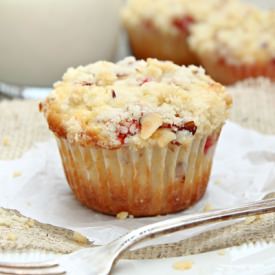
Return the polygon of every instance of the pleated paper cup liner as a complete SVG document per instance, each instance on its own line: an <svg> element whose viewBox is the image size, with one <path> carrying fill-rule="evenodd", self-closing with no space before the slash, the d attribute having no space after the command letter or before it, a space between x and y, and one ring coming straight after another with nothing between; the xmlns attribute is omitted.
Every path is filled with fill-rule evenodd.
<svg viewBox="0 0 275 275"><path fill-rule="evenodd" d="M227 63L223 60L218 60L209 56L200 56L200 60L203 66L206 70L209 75L215 80L225 85L233 84L237 82L248 78L265 77L269 78L270 80L275 81L275 62L271 61L261 64L254 63L252 64L248 64L232 65Z"/></svg>
<svg viewBox="0 0 275 275"><path fill-rule="evenodd" d="M212 161L220 129L218 129L208 136L195 135L189 143L184 145L170 144L163 148L156 145L149 145L143 148L138 148L130 146L123 146L118 149L105 149L98 147L86 147L76 144L72 144L62 137L57 139L67 180L73 192L78 200L91 209L108 214L115 215L120 212L125 211L134 216L150 216L177 212L192 205L202 197L206 189L211 170Z"/></svg>
<svg viewBox="0 0 275 275"><path fill-rule="evenodd" d="M187 42L188 34L182 33L176 35L161 31L153 28L149 28L145 26L141 26L137 27L129 27L127 28L129 44L132 52L137 58L142 59L146 59L150 57L157 58L161 60L169 60L175 63L180 65L185 64L196 64L198 63L197 59L195 55L191 50Z"/></svg>

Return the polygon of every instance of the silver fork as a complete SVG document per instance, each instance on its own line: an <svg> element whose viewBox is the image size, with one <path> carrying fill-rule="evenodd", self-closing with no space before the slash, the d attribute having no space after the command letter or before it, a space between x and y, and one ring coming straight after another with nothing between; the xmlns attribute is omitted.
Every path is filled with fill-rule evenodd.
<svg viewBox="0 0 275 275"><path fill-rule="evenodd" d="M4 274L53 275L69 274L88 275L105 275L109 274L114 264L122 253L133 245L140 241L150 237L152 238L163 234L170 233L183 229L189 228L212 222L222 221L232 219L253 215L267 213L275 211L275 198L245 204L239 207L220 210L215 210L205 213L190 214L175 218L168 219L163 221L144 226L129 233L106 245L83 249L67 255L61 256L53 261L34 263L16 263L0 262L0 274Z"/></svg>

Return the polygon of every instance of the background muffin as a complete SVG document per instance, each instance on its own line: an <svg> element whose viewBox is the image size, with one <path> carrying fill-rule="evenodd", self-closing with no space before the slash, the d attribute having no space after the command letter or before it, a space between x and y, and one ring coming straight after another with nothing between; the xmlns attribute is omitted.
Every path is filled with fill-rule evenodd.
<svg viewBox="0 0 275 275"><path fill-rule="evenodd" d="M263 11L251 6L243 5L232 5L230 9L225 10L212 16L207 21L192 26L189 41L190 46L197 55L200 63L204 66L206 70L215 80L225 84L230 84L243 79L251 77L265 76L275 81L275 11Z"/></svg>
<svg viewBox="0 0 275 275"><path fill-rule="evenodd" d="M109 214L115 214L124 211L136 216L145 216L176 212L190 206L203 195L208 182L214 150L222 125L227 117L231 99L222 86L206 76L203 69L194 66L180 67L170 62L163 62L153 59L137 61L133 58L127 58L118 63L100 62L83 67L67 70L62 81L55 84L53 92L40 107L44 112L50 128L56 135L67 179L75 195L82 203L95 210Z"/></svg>
<svg viewBox="0 0 275 275"><path fill-rule="evenodd" d="M205 0L154 0L129 0L122 13L123 23L127 30L129 41L133 54L138 58L145 59L149 57L153 57L163 60L170 60L178 64L196 64L197 60L187 43L187 39L189 35L191 25L204 20L213 13L225 8L228 4L236 1L230 0Z"/></svg>

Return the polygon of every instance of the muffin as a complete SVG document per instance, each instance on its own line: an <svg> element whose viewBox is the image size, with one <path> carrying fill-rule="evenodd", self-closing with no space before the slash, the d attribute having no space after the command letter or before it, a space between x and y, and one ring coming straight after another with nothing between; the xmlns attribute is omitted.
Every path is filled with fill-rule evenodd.
<svg viewBox="0 0 275 275"><path fill-rule="evenodd" d="M133 54L138 58L143 59L150 57L157 58L163 60L170 60L178 64L197 64L197 58L190 49L187 40L190 30L190 26L197 22L205 20L211 13L226 7L228 3L236 2L232 0L191 0L139 0L129 0L123 10L122 17L123 23L127 31L129 43Z"/></svg>
<svg viewBox="0 0 275 275"><path fill-rule="evenodd" d="M244 6L238 5L233 8L212 16L205 22L192 26L189 41L190 46L197 55L200 62L205 68L207 72L217 81L223 84L230 84L246 78L263 76L275 80L275 11L263 11L250 6Z"/></svg>
<svg viewBox="0 0 275 275"><path fill-rule="evenodd" d="M65 74L62 81L55 84L52 92L40 107L56 137L67 180L77 199L86 206L100 212L113 215L123 211L135 216L148 216L171 213L185 209L200 199L204 193L208 182L214 150L221 130L231 105L231 99L222 86L206 75L203 69L195 66L181 67L170 62L153 59L136 61L132 56L115 64L101 61L84 67L70 68Z"/></svg>

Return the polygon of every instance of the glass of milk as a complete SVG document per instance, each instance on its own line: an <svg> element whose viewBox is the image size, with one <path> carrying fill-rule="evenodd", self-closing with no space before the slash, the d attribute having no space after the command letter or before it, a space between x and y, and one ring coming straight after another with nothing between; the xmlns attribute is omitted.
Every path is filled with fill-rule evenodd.
<svg viewBox="0 0 275 275"><path fill-rule="evenodd" d="M100 60L114 60L117 49L120 25L119 18L119 11L123 0L0 0L0 82L7 84L11 84L21 86L50 86L56 81L60 79L67 68L71 66L83 65Z"/></svg>

